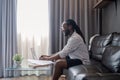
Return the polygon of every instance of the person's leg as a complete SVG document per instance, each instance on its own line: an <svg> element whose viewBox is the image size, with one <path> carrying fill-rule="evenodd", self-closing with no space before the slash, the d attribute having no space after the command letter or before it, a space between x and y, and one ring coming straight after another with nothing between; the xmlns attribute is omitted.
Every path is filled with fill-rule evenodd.
<svg viewBox="0 0 120 80"><path fill-rule="evenodd" d="M62 73L63 73L63 69L67 68L67 64L66 59L60 59L56 61L54 68L53 75L53 79L51 80L58 80Z"/></svg>

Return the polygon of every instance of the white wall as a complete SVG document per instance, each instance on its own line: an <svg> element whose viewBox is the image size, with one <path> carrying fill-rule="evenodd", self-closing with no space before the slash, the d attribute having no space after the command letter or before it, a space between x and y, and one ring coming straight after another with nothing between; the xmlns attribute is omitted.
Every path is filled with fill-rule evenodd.
<svg viewBox="0 0 120 80"><path fill-rule="evenodd" d="M1 30L1 24L2 24L2 0L0 0L0 30ZM1 32L1 31L0 32Z"/></svg>
<svg viewBox="0 0 120 80"><path fill-rule="evenodd" d="M0 57L2 53L2 0L0 0ZM1 69L1 65L3 64L0 64L0 76L1 77L2 72ZM0 63L1 63L2 60L0 58Z"/></svg>
<svg viewBox="0 0 120 80"><path fill-rule="evenodd" d="M0 55L1 53L1 49L2 37L2 0L0 0Z"/></svg>

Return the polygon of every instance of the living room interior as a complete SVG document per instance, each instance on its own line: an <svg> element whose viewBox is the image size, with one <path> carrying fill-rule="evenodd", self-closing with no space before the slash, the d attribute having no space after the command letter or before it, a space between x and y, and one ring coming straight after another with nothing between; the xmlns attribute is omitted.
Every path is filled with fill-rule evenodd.
<svg viewBox="0 0 120 80"><path fill-rule="evenodd" d="M53 70L54 67L52 62L44 62L44 61L40 63L34 62L34 60L39 62L38 58L42 55L51 55L63 49L67 42L68 38L64 36L64 35L60 29L63 22L64 21L68 19L73 19L78 25L85 39L88 50L91 63L90 65L82 65L74 66L68 69L65 69L59 80L120 80L120 24L120 0L0 0L0 56L0 80L52 80ZM51 63L48 65L44 65L40 66L39 64L48 64L46 63Z"/></svg>

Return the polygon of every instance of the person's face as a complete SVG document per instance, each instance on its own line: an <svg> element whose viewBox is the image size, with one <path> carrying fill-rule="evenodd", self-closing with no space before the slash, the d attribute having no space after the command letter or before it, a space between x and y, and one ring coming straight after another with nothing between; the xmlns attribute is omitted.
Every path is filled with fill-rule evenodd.
<svg viewBox="0 0 120 80"><path fill-rule="evenodd" d="M67 36L70 35L70 30L69 26L65 23L63 23L61 27L62 31L66 37Z"/></svg>

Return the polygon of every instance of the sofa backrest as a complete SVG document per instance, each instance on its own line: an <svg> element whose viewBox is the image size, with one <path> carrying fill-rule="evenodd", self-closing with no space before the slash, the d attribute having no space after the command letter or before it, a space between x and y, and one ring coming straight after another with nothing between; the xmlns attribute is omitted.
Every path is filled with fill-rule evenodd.
<svg viewBox="0 0 120 80"><path fill-rule="evenodd" d="M120 46L110 46L106 47L106 48L103 54L102 61L103 65L113 72L119 72L120 68Z"/></svg>
<svg viewBox="0 0 120 80"><path fill-rule="evenodd" d="M112 40L112 34L106 34L108 35L98 36L94 37L94 38L91 42L90 46L91 46L89 50L90 50L91 54L90 52L91 57L97 60L101 61L102 60L102 56L105 49L111 42Z"/></svg>
<svg viewBox="0 0 120 80"><path fill-rule="evenodd" d="M102 61L103 65L105 66L113 72L120 72L120 33L118 33L114 32L113 34L112 32L112 41L110 45L111 46L106 47L106 48L103 54Z"/></svg>
<svg viewBox="0 0 120 80"><path fill-rule="evenodd" d="M113 34L112 32L112 36L113 36L111 45L114 46L120 46L120 33L118 33L114 32Z"/></svg>

